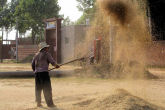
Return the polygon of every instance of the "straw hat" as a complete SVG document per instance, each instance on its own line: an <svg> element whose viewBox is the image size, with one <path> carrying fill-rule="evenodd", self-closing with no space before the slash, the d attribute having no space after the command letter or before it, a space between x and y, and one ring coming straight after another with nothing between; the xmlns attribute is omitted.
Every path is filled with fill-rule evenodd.
<svg viewBox="0 0 165 110"><path fill-rule="evenodd" d="M46 42L42 42L37 46L39 47L39 51L40 51L44 48L49 47L51 45L47 45Z"/></svg>

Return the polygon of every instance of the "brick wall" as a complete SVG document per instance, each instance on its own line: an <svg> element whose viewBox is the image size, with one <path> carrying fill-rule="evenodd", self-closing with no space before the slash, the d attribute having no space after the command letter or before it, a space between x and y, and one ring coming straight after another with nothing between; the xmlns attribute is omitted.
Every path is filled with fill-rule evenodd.
<svg viewBox="0 0 165 110"><path fill-rule="evenodd" d="M147 54L146 52L147 56L147 64L150 65L155 65L164 66L165 64L165 41L155 41L149 46L148 47L146 50L147 50Z"/></svg>
<svg viewBox="0 0 165 110"><path fill-rule="evenodd" d="M157 65L164 66L165 64L165 41L156 41L154 42L150 45L148 46L146 50L147 58L147 64L150 65ZM38 46L36 45L19 45L18 48L18 59L21 60L22 60L28 56L32 54L35 54L38 50ZM69 52L65 50L67 49L63 48L62 50L68 52L68 54L71 54L72 53L71 49ZM62 55L63 60L66 60L66 58L71 58L68 56L64 56ZM73 56L71 57L74 57L74 53ZM73 46L74 48L74 45Z"/></svg>
<svg viewBox="0 0 165 110"><path fill-rule="evenodd" d="M18 57L19 61L22 60L28 56L34 54L38 51L38 46L36 45L19 45L18 48Z"/></svg>

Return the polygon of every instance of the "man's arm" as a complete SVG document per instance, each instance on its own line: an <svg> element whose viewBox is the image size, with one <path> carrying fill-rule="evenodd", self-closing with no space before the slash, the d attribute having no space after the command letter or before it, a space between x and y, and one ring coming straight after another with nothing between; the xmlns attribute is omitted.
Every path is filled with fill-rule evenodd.
<svg viewBox="0 0 165 110"><path fill-rule="evenodd" d="M52 64L54 67L56 64L56 63L52 56L51 55L51 54L47 52L48 62Z"/></svg>
<svg viewBox="0 0 165 110"><path fill-rule="evenodd" d="M60 67L55 61L51 55L52 54L47 53L48 57L48 62L50 62L55 68L59 68Z"/></svg>

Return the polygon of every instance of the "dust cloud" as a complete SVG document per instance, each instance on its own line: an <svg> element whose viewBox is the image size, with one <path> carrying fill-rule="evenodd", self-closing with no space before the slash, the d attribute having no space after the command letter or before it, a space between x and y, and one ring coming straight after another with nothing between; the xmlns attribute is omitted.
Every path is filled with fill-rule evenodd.
<svg viewBox="0 0 165 110"><path fill-rule="evenodd" d="M152 76L146 69L146 48L151 42L151 36L149 31L148 20L147 16L146 15L145 1L119 0L97 0L97 10L94 16L95 16L91 26L87 34L85 45L85 47L89 48L93 40L99 38L97 37L101 37L101 59L100 64L104 66L109 65L109 67L107 70L111 77L130 78L144 78ZM88 49L84 50L87 54Z"/></svg>

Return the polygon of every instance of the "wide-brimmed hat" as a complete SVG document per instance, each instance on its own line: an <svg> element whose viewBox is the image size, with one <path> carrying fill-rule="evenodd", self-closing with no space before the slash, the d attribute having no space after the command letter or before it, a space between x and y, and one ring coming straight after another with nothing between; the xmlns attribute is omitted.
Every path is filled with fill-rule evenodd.
<svg viewBox="0 0 165 110"><path fill-rule="evenodd" d="M46 42L42 42L37 46L39 47L39 51L40 51L44 48L49 47L51 45L47 45Z"/></svg>

